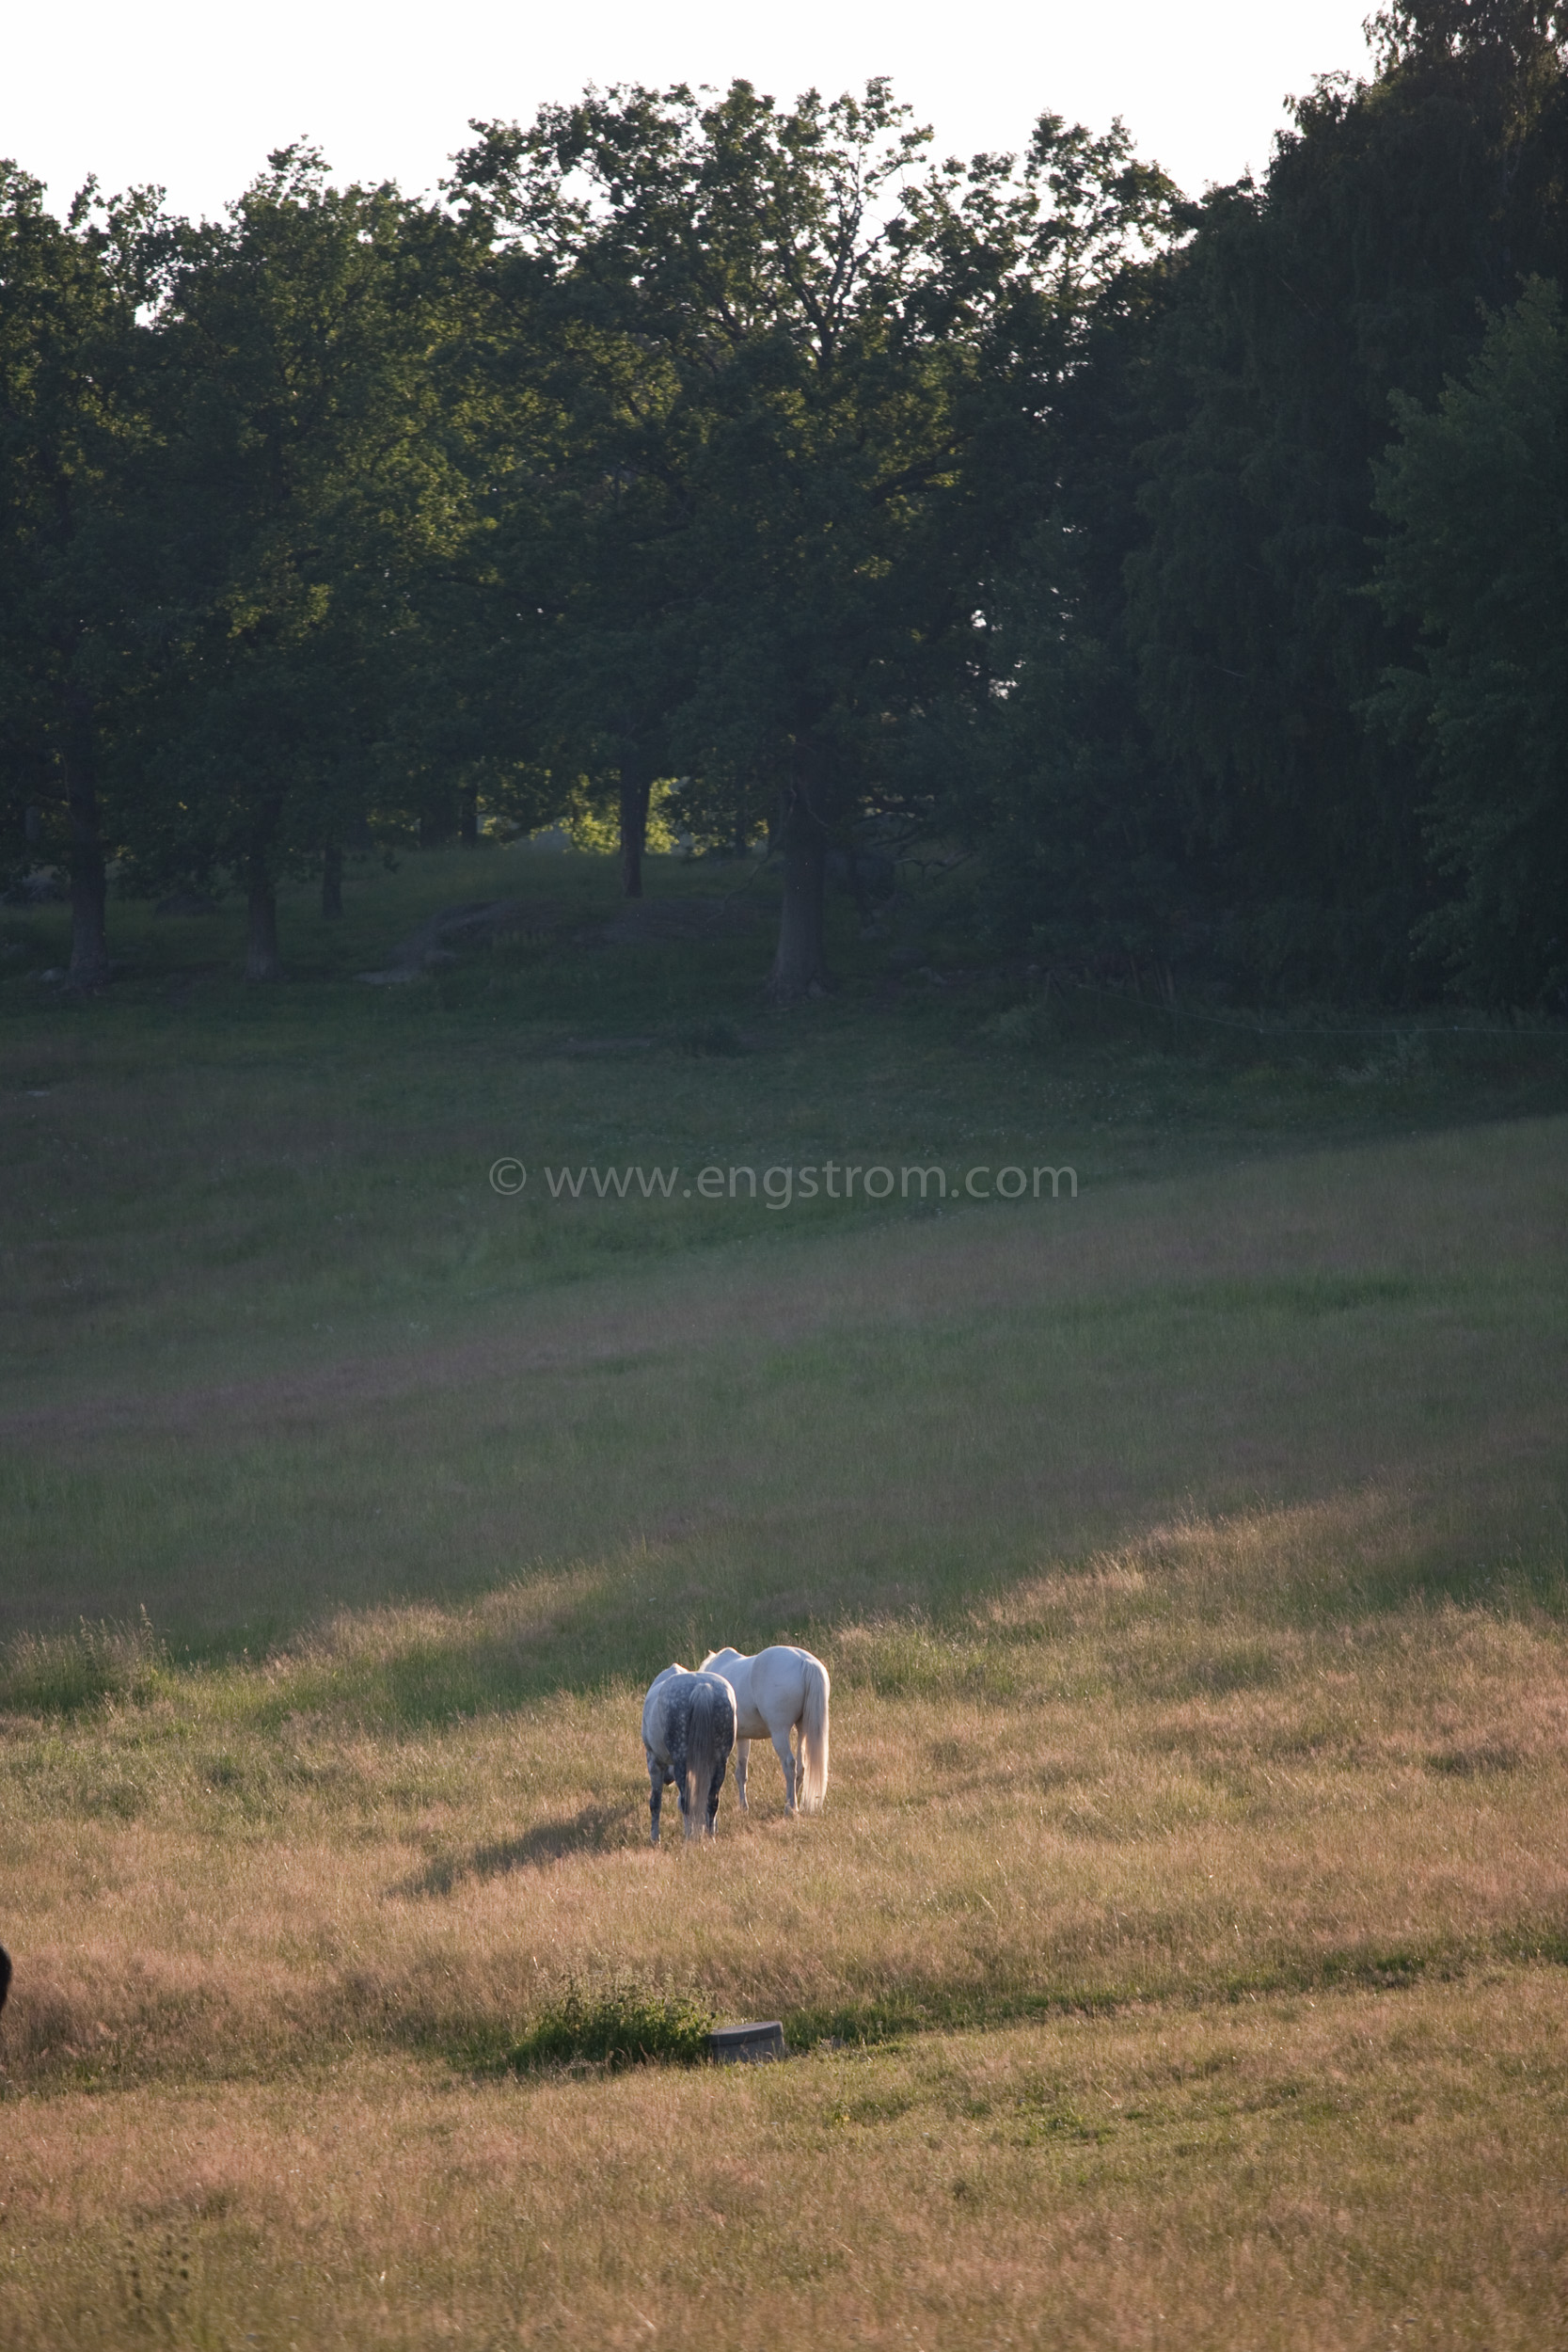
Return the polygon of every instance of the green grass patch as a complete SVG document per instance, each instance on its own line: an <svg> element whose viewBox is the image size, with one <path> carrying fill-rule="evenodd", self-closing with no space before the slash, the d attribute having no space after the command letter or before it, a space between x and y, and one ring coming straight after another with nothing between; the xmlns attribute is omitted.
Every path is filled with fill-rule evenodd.
<svg viewBox="0 0 1568 2352"><path fill-rule="evenodd" d="M610 2071L655 2063L696 2064L709 2057L708 2038L717 2021L712 2008L692 1991L665 1991L621 1973L600 1982L573 1982L541 2009L507 2054L507 2063L516 2071L587 2063Z"/></svg>

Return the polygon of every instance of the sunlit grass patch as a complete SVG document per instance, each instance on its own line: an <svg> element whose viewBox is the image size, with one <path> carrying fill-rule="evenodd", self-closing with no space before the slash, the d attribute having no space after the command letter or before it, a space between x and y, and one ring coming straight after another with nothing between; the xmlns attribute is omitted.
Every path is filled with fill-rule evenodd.
<svg viewBox="0 0 1568 2352"><path fill-rule="evenodd" d="M586 1568L513 1580L507 1586L454 1608L417 1602L362 1612L338 1611L324 1625L297 1636L269 1661L268 1714L322 1715L337 1724L353 1718L370 1725L409 1729L508 1708L538 1689L540 1657L556 1655L604 1603L606 1579L601 1569Z"/></svg>
<svg viewBox="0 0 1568 2352"><path fill-rule="evenodd" d="M157 1687L158 1669L167 1664L167 1651L144 1612L137 1623L123 1625L81 1623L74 1632L52 1633L18 1632L0 1650L0 1713L72 1716L112 1701L144 1703Z"/></svg>

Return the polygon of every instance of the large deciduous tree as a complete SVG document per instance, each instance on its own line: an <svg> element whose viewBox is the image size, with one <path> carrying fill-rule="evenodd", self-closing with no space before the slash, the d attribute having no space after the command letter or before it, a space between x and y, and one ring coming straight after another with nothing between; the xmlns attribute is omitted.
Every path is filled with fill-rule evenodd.
<svg viewBox="0 0 1568 2352"><path fill-rule="evenodd" d="M95 988L110 977L105 923L104 746L145 677L137 607L142 580L129 486L149 442L150 328L137 313L154 295L168 236L154 197L146 191L100 206L90 185L60 223L44 210L41 184L9 163L0 163L0 815L11 863L55 851L68 867L71 908L71 982Z"/></svg>
<svg viewBox="0 0 1568 2352"><path fill-rule="evenodd" d="M312 151L280 150L223 221L187 233L160 322L163 442L143 485L156 557L163 671L126 757L137 776L133 843L144 875L219 869L236 880L247 902L247 977L277 977L277 886L285 874L332 861L376 795L417 796L423 706L441 703L419 622L421 583L450 559L471 524L470 499L443 405L440 352L460 323L452 226L384 187L334 189Z"/></svg>
<svg viewBox="0 0 1568 2352"><path fill-rule="evenodd" d="M923 134L878 80L861 96L780 106L742 81L708 103L685 88L616 90L543 112L529 132L491 124L460 165L460 184L482 193L521 245L550 259L555 300L570 317L596 398L580 484L586 551L578 604L555 648L610 742L658 745L708 782L727 777L740 830L766 787L784 866L784 912L770 988L786 1002L826 983L823 905L827 852L873 814L936 808L928 724L942 697L984 689L983 620L997 576L1032 526L1040 430L1083 303L1112 248L1155 226L1171 191L1130 155L1120 130L1101 143L1045 117L1027 157L927 165ZM624 838L632 856L637 796L624 795Z"/></svg>

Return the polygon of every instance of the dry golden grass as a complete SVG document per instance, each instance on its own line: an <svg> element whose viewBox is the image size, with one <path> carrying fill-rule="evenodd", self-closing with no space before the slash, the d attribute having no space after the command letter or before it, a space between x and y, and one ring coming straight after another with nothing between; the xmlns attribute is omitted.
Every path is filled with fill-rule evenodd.
<svg viewBox="0 0 1568 2352"><path fill-rule="evenodd" d="M1559 2341L1568 2282L1568 2074L1562 1972L1513 1967L1439 1990L1249 2000L1216 2010L1144 2007L865 2053L822 2051L782 2067L471 2084L381 2058L261 2084L141 2089L110 2100L28 2099L8 2107L0 2317L8 2352L132 2344L314 2345L750 2345L794 2341L864 2344L1288 2347L1332 2352L1394 2344L1532 2352Z"/></svg>
<svg viewBox="0 0 1568 2352"><path fill-rule="evenodd" d="M700 1985L726 2014L784 2013L801 2035L1016 2016L1062 2005L1407 1979L1504 1956L1568 1951L1568 1644L1540 1612L1414 1608L1351 1622L1300 1622L1289 1603L1317 1557L1408 1541L1406 1515L1365 1496L1338 1504L1172 1530L1076 1575L1052 1574L940 1636L913 1622L843 1628L835 1645L834 1779L826 1820L787 1824L772 1761L759 1753L750 1819L726 1802L711 1851L649 1851L635 1691L620 1686L411 1735L333 1711L329 1666L372 1649L385 1673L506 1613L500 1598L448 1621L430 1608L344 1625L261 1667L187 1676L148 1668L141 1694L75 1724L10 1734L3 1832L12 1868L8 1937L28 1957L4 2042L11 2084L231 2074L399 2045L478 2058L502 2049L547 1987L611 1963ZM524 1626L548 1598L522 1589L510 1605Z"/></svg>

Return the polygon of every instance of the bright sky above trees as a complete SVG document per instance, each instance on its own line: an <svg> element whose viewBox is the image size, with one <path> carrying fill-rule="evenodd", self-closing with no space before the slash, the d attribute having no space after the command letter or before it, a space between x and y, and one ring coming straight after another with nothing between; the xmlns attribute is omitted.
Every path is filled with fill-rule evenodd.
<svg viewBox="0 0 1568 2352"><path fill-rule="evenodd" d="M813 84L831 93L885 72L946 151L1019 148L1042 107L1100 128L1120 113L1140 152L1156 157L1189 191L1264 165L1287 92L1304 91L1318 72L1366 66L1360 24L1371 0L1191 0L1183 9L1154 0L1090 9L1079 0L985 0L959 9L894 6L892 0L798 0L787 11L739 10L731 0L673 0L657 9L625 0L577 8L488 0L437 12L397 0L277 0L265 12L215 10L207 0L86 0L74 9L17 8L7 29L8 70L0 87L0 150L45 180L56 209L91 171L108 187L158 181L180 211L214 214L262 167L267 151L304 135L322 147L339 177L397 177L410 192L434 186L474 116L528 118L542 101L569 99L589 81L724 82L743 74L785 101Z"/></svg>

